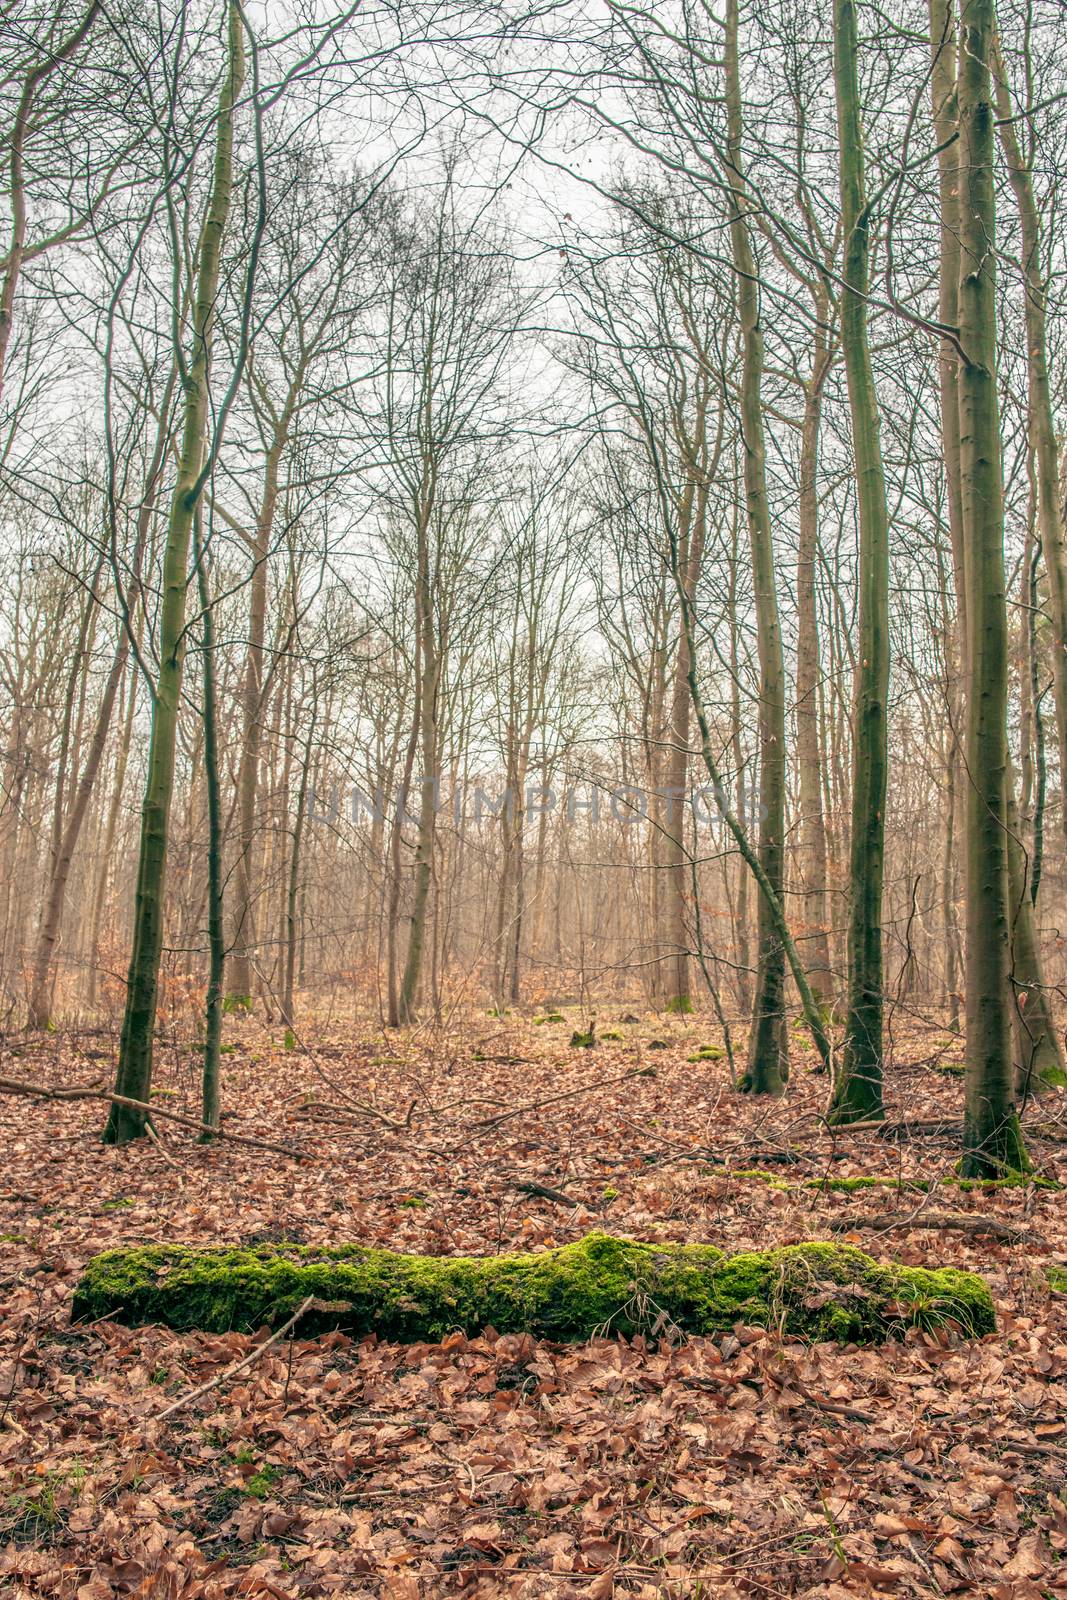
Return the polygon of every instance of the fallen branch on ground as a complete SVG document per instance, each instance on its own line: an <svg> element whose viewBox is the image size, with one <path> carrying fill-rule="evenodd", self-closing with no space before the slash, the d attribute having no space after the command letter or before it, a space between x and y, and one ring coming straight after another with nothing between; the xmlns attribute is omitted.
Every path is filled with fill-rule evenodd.
<svg viewBox="0 0 1067 1600"><path fill-rule="evenodd" d="M906 1213L838 1214L830 1219L829 1225L833 1232L845 1232L855 1229L869 1229L886 1233L898 1228L917 1228L954 1230L978 1236L986 1236L1016 1243L1022 1242L1046 1245L1047 1241L1041 1235L986 1217L952 1213L919 1211Z"/></svg>
<svg viewBox="0 0 1067 1600"><path fill-rule="evenodd" d="M144 1111L150 1115L172 1121L195 1132L265 1150L297 1161L307 1159L300 1151L253 1137L234 1133L221 1127L216 1128L153 1104L91 1086L58 1087L15 1080L4 1077L0 1080L0 1094L13 1094L49 1100L70 1101L90 1099L100 1100Z"/></svg>
<svg viewBox="0 0 1067 1600"><path fill-rule="evenodd" d="M822 1117L823 1131L832 1135L873 1132L884 1138L905 1138L916 1136L939 1134L958 1134L962 1132L962 1122L959 1118L907 1119L894 1121L884 1120L867 1120L848 1123L829 1123Z"/></svg>
<svg viewBox="0 0 1067 1600"><path fill-rule="evenodd" d="M512 1186L520 1192L533 1197L544 1199L557 1204L573 1208L581 1203L577 1199L551 1187L532 1181L515 1179Z"/></svg>

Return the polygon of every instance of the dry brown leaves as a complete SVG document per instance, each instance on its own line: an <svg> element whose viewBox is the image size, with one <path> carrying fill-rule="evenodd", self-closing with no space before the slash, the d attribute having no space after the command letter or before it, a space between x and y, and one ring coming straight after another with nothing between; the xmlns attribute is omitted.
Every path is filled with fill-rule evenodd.
<svg viewBox="0 0 1067 1600"><path fill-rule="evenodd" d="M942 1188L930 1208L990 1214L1048 1240L1048 1248L906 1227L855 1242L903 1262L972 1266L993 1283L1001 1331L978 1345L918 1334L875 1351L803 1346L750 1328L676 1347L602 1339L577 1348L494 1335L407 1348L333 1337L281 1344L162 1423L158 1413L251 1350L252 1339L69 1325L69 1293L87 1255L122 1242L353 1239L436 1253L547 1247L601 1226L647 1238L708 1240L736 1249L829 1236L835 1215L850 1208L904 1214L927 1203L915 1190L777 1189L718 1169L769 1167L786 1182L867 1172L928 1179L950 1172L955 1153L946 1138L890 1144L872 1135L830 1137L817 1121L826 1090L799 1046L788 1099L772 1106L739 1100L724 1088L723 1063L687 1060L717 1035L702 1022L601 1024L626 1036L590 1051L567 1048L572 1025L479 1018L438 1036L308 1026L309 1050L289 1051L261 1024L232 1021L225 1087L234 1131L297 1143L309 1158L298 1165L235 1144L206 1150L171 1128L158 1148L102 1149L99 1105L0 1100L6 1167L0 1198L4 1319L0 1337L0 1592L62 1600L132 1595L174 1600L331 1595L406 1600L445 1596L583 1597L962 1596L1038 1600L1066 1592L1067 1299L1049 1293L1044 1267L1067 1258L1062 1196L1039 1188L972 1194ZM82 1037L8 1049L2 1071L52 1083L91 1082L111 1072L111 1044ZM958 1113L959 1083L923 1067L896 1068L893 1109L907 1114ZM177 1045L162 1053L157 1081L174 1110L196 1112L196 1053ZM489 1127L494 1112L579 1089L574 1097ZM920 1031L896 1035L900 1060L929 1058L931 1038ZM1046 1174L1055 1177L1061 1146L1052 1139L1033 1146ZM657 1075L597 1087L644 1063ZM549 1189L556 1199L519 1191L517 1181Z"/></svg>

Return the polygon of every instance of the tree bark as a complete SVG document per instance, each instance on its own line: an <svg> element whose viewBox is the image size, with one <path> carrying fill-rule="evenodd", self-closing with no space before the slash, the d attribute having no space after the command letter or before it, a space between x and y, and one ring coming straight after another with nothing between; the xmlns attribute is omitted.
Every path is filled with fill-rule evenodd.
<svg viewBox="0 0 1067 1600"><path fill-rule="evenodd" d="M214 615L201 530L201 514L199 505L194 515L193 541L202 621L202 677L205 783L209 830L207 860L208 877L207 906L209 969L205 1003L205 1033L202 1078L202 1143L212 1140L220 1126L221 1049L225 955L223 882L223 831L220 774L219 769Z"/></svg>
<svg viewBox="0 0 1067 1600"><path fill-rule="evenodd" d="M726 87L731 197L730 235L742 336L741 422L745 495L753 574L760 678L759 738L761 811L758 854L761 872L780 906L783 897L786 782L785 712L786 708L784 659L775 583L774 549L766 482L766 454L761 396L764 353L758 277L749 233L746 192L741 144L743 127L738 50L738 0L729 0L726 29ZM781 1095L788 1073L784 998L785 954L771 904L765 892L758 900L758 970L746 1070L739 1087L748 1092Z"/></svg>
<svg viewBox="0 0 1067 1600"><path fill-rule="evenodd" d="M966 1080L962 1173L968 1177L992 1177L1028 1166L1014 1099L1008 960L1009 942L1007 776L1008 673L1001 448L998 416L995 283L994 114L990 76L994 42L993 0L965 0L961 17L958 84L961 189L957 220L960 244L959 335L962 352L959 370L961 505L965 555L968 634L966 751L967 769Z"/></svg>
<svg viewBox="0 0 1067 1600"><path fill-rule="evenodd" d="M177 730L183 671L188 556L193 520L202 487L199 477L203 460L208 413L210 340L220 277L222 251L232 196L234 115L244 76L243 24L238 6L228 5L228 61L219 103L212 186L197 259L192 351L183 379L184 411L177 480L171 502L164 556L158 675L155 683L146 793L143 805L131 959L115 1089L117 1095L143 1102L149 1100L162 942L163 902ZM104 1133L104 1142L121 1144L145 1135L145 1112L113 1102Z"/></svg>
<svg viewBox="0 0 1067 1600"><path fill-rule="evenodd" d="M1042 232L1034 193L1031 169L1021 149L1001 52L994 37L994 58L999 137L1019 216L1028 384L1028 431L1035 467L1037 523L1049 585L1053 631L1053 685L1060 763L1061 791L1067 781L1067 557L1059 498L1059 480L1056 437L1048 359L1046 322L1047 286L1043 270ZM1063 828L1067 831L1067 806L1061 806Z"/></svg>
<svg viewBox="0 0 1067 1600"><path fill-rule="evenodd" d="M841 341L849 394L860 530L858 658L854 685L852 802L849 877L848 996L842 1065L829 1114L833 1121L869 1120L882 1115L883 989L882 911L888 754L889 596L888 520L878 407L867 333L870 217L866 197L858 64L857 10L855 0L834 0L834 47L844 259L841 310Z"/></svg>
<svg viewBox="0 0 1067 1600"><path fill-rule="evenodd" d="M797 604L796 728L800 797L800 840L807 972L814 996L825 1009L833 1005L834 983L829 944L828 884L828 852L822 796L822 762L819 723L820 650L815 576L819 539L818 472L820 424L825 383L833 358L829 345L829 295L823 290L818 297L811 375L805 387L800 460Z"/></svg>

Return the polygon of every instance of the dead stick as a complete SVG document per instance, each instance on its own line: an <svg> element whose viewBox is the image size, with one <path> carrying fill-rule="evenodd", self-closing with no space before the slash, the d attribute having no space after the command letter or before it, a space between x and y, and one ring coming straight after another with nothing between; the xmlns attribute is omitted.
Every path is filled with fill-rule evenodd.
<svg viewBox="0 0 1067 1600"><path fill-rule="evenodd" d="M851 1405L835 1402L812 1393L804 1384L794 1377L791 1385L804 1400L822 1412L867 1424L871 1424L879 1420L876 1416Z"/></svg>
<svg viewBox="0 0 1067 1600"><path fill-rule="evenodd" d="M242 1359L232 1364L223 1372L203 1385L180 1398L160 1413L155 1420L161 1421L209 1391L219 1386L229 1378L252 1364L271 1346L282 1340L315 1301L315 1295L309 1295L289 1320Z"/></svg>
<svg viewBox="0 0 1067 1600"><path fill-rule="evenodd" d="M533 1197L544 1199L553 1203L573 1208L581 1203L571 1196L549 1186L543 1185L535 1181L512 1179L513 1187L520 1192Z"/></svg>
<svg viewBox="0 0 1067 1600"><path fill-rule="evenodd" d="M1011 1226L992 1218L974 1217L962 1214L920 1211L913 1213L846 1214L834 1216L828 1224L833 1232L843 1232L854 1228L871 1229L878 1232L886 1232L899 1228L918 1228L954 1230L975 1235L983 1235L1011 1242L1023 1242L1047 1245L1047 1241L1038 1234Z"/></svg>
<svg viewBox="0 0 1067 1600"><path fill-rule="evenodd" d="M301 1152L270 1142L238 1134L191 1119L153 1104L92 1087L59 1088L0 1077L0 1093L20 1094L31 1097L67 1101L89 1099L98 1099L145 1111L153 1117L161 1117L197 1132L262 1149L296 1160L306 1159Z"/></svg>
<svg viewBox="0 0 1067 1600"><path fill-rule="evenodd" d="M913 1134L958 1132L963 1126L959 1119L946 1118L892 1121L880 1120L868 1120L849 1123L829 1124L821 1117L825 1131L836 1137L844 1134L874 1132L883 1137L906 1136Z"/></svg>
<svg viewBox="0 0 1067 1600"><path fill-rule="evenodd" d="M165 1148L161 1140L149 1121L145 1125L147 1134L164 1161L173 1168L180 1170L179 1164L169 1153Z"/></svg>

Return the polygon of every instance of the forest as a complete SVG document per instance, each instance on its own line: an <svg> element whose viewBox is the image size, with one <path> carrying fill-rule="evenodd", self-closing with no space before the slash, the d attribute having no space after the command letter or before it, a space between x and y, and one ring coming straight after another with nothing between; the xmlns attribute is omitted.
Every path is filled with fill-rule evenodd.
<svg viewBox="0 0 1067 1600"><path fill-rule="evenodd" d="M358 1600L706 1600L709 1596L1043 1600L1067 1593L1067 1230L1059 1197L1067 1176L1067 12L1050 0L405 0L24 0L0 5L0 1118L0 1591L24 1600L342 1596Z"/></svg>

